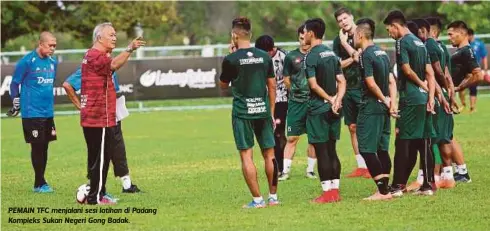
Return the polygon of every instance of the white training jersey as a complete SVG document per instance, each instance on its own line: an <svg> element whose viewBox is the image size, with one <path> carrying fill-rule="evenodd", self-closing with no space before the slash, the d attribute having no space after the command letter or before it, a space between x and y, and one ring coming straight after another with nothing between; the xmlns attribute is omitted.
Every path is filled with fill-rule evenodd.
<svg viewBox="0 0 490 231"><path fill-rule="evenodd" d="M276 91L276 103L281 102L288 102L288 94L286 86L284 82L283 70L284 66L284 62L287 52L279 48L277 48L277 52L276 53L272 58L273 63L274 67L274 71L277 84Z"/></svg>

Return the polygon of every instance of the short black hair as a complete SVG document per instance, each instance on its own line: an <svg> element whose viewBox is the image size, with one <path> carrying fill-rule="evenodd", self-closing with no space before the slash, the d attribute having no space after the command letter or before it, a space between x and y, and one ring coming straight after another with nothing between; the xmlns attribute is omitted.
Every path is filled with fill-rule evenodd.
<svg viewBox="0 0 490 231"><path fill-rule="evenodd" d="M325 22L320 18L315 18L313 19L308 19L304 24L307 31L313 31L314 34L317 39L322 39L325 33L325 27L326 29Z"/></svg>
<svg viewBox="0 0 490 231"><path fill-rule="evenodd" d="M464 21L458 20L456 21L454 21L450 23L447 27L447 29L453 28L454 29L461 29L467 32L468 32L468 28L466 23Z"/></svg>
<svg viewBox="0 0 490 231"><path fill-rule="evenodd" d="M372 19L368 18L361 18L363 19L359 19L356 23L356 25L364 31L364 35L370 39L372 39L374 38L375 30L375 23Z"/></svg>
<svg viewBox="0 0 490 231"><path fill-rule="evenodd" d="M345 13L349 15L352 15L351 11L348 9L344 7L341 8L335 11L334 16L337 21L337 17Z"/></svg>
<svg viewBox="0 0 490 231"><path fill-rule="evenodd" d="M471 28L469 28L468 31L468 35L473 36L474 34L474 30Z"/></svg>
<svg viewBox="0 0 490 231"><path fill-rule="evenodd" d="M429 18L425 18L430 25L433 26L431 25L436 25L439 30L443 29L442 28L442 24L441 20L437 17L427 17Z"/></svg>
<svg viewBox="0 0 490 231"><path fill-rule="evenodd" d="M305 25L303 24L299 27L298 27L297 31L298 35L305 33L304 32Z"/></svg>
<svg viewBox="0 0 490 231"><path fill-rule="evenodd" d="M412 21L408 21L407 24L406 24L411 33L418 37L418 29L419 29L418 25L414 22Z"/></svg>
<svg viewBox="0 0 490 231"><path fill-rule="evenodd" d="M405 25L406 23L406 19L404 15L401 11L397 10L394 10L390 12L389 13L383 22L386 25L390 25L394 23L397 23L401 25Z"/></svg>
<svg viewBox="0 0 490 231"><path fill-rule="evenodd" d="M251 28L251 24L250 20L246 17L237 17L239 18L235 18L232 22L232 29L242 29L248 32L250 32Z"/></svg>
<svg viewBox="0 0 490 231"><path fill-rule="evenodd" d="M428 31L430 31L430 24L427 20L420 18L415 19L411 20L418 25L417 26L419 27L420 30L420 28L424 28Z"/></svg>
<svg viewBox="0 0 490 231"><path fill-rule="evenodd" d="M258 37L255 42L255 47L264 51L268 52L273 50L274 46L274 41L272 37L268 35L263 35L259 37Z"/></svg>

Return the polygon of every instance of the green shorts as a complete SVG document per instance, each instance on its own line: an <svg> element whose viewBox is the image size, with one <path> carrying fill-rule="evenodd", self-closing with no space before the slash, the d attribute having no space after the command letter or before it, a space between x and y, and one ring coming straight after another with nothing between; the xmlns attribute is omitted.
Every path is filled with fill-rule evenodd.
<svg viewBox="0 0 490 231"><path fill-rule="evenodd" d="M341 127L340 123L341 120L339 116L332 113L332 111L328 111L323 113L315 115L307 114L307 120L306 124L307 130L308 141L310 144L327 142L329 140L340 140L340 133Z"/></svg>
<svg viewBox="0 0 490 231"><path fill-rule="evenodd" d="M344 117L344 124L347 125L355 124L356 123L359 112L361 97L362 94L360 89L347 89L342 101L342 113Z"/></svg>
<svg viewBox="0 0 490 231"><path fill-rule="evenodd" d="M357 128L356 132L358 141L359 151L363 153L377 153L378 150L387 151L389 150L390 137L391 131L391 125L390 116L387 114L365 114L360 111L357 122Z"/></svg>
<svg viewBox="0 0 490 231"><path fill-rule="evenodd" d="M426 105L400 105L400 118L397 119L396 123L396 127L398 131L397 137L401 139L412 139L435 138L436 136L433 122L432 121L432 114L426 111Z"/></svg>
<svg viewBox="0 0 490 231"><path fill-rule="evenodd" d="M272 122L272 118L256 119L244 119L232 116L232 124L234 137L236 146L238 150L243 150L251 148L254 146L254 133L261 149L272 148L275 146L273 126Z"/></svg>
<svg viewBox="0 0 490 231"><path fill-rule="evenodd" d="M452 114L447 114L443 107L439 105L436 104L436 109L435 107L436 114L434 117L434 121L435 127L437 131L437 137L436 137L434 142L438 144L446 144L450 143L453 138L454 121L453 116Z"/></svg>
<svg viewBox="0 0 490 231"><path fill-rule="evenodd" d="M291 136L299 136L306 133L306 120L308 108L308 106L307 102L298 102L290 100L289 99L286 121L287 130L286 134L288 137Z"/></svg>

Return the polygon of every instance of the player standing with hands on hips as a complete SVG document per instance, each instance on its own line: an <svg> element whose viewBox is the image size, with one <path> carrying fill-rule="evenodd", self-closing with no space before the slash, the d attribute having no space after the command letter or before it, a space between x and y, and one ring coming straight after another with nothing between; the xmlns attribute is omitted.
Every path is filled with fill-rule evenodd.
<svg viewBox="0 0 490 231"><path fill-rule="evenodd" d="M39 193L49 193L54 191L46 181L44 177L47 164L49 142L57 139L55 126L53 118L54 114L54 101L53 88L56 75L58 60L52 56L56 48L56 39L52 33L48 32L42 32L39 37L38 47L22 58L16 65L12 80L10 87L10 95L13 101L13 108L6 114L9 116L17 116L20 110L21 115L25 141L31 144L31 159L35 174L35 179L33 191ZM19 86L22 88L20 91Z"/></svg>
<svg viewBox="0 0 490 231"><path fill-rule="evenodd" d="M232 42L230 46L230 54L225 57L222 64L222 72L220 78L220 85L221 89L227 89L231 81L233 98L232 115L232 126L236 146L239 151L242 165L242 169L245 180L253 197L252 201L242 207L247 208L262 208L267 205L261 195L257 178L257 171L253 159L254 133L261 149L264 160L266 174L268 179L269 191L268 206L280 204L277 196L278 170L278 165L274 155L274 127L273 120L276 91L276 83L272 60L265 51L251 46L250 42L251 36L251 23L249 19L244 17L240 17L233 20L232 25Z"/></svg>
<svg viewBox="0 0 490 231"><path fill-rule="evenodd" d="M105 193L105 185L108 172L109 163L115 150L114 145L116 141L117 122L116 121L116 93L114 84L112 80L112 73L124 65L129 58L132 52L140 47L145 45L146 42L139 37L134 40L128 45L127 49L113 59L111 58L111 54L116 45L116 32L111 23L103 23L96 26L93 33L93 44L92 48L88 50L82 62L81 105L81 124L87 145L89 158L93 158L96 160L90 168L90 191L87 198L87 204L112 204L116 203L103 197Z"/></svg>

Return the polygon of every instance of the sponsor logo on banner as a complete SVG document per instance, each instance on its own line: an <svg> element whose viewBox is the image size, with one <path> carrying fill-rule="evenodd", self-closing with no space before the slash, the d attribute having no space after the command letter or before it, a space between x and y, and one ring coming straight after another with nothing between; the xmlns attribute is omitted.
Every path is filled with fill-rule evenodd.
<svg viewBox="0 0 490 231"><path fill-rule="evenodd" d="M209 71L203 71L199 69L196 71L192 69L188 69L184 72L174 72L172 69L167 72L163 72L160 70L152 71L154 70L148 70L140 76L140 83L143 87L160 86L174 86L194 88L201 89L212 88L216 87L215 77L217 73L215 67Z"/></svg>
<svg viewBox="0 0 490 231"><path fill-rule="evenodd" d="M10 93L10 85L12 80L12 76L10 75L8 75L3 79L0 90L0 95L3 96L6 92Z"/></svg>

